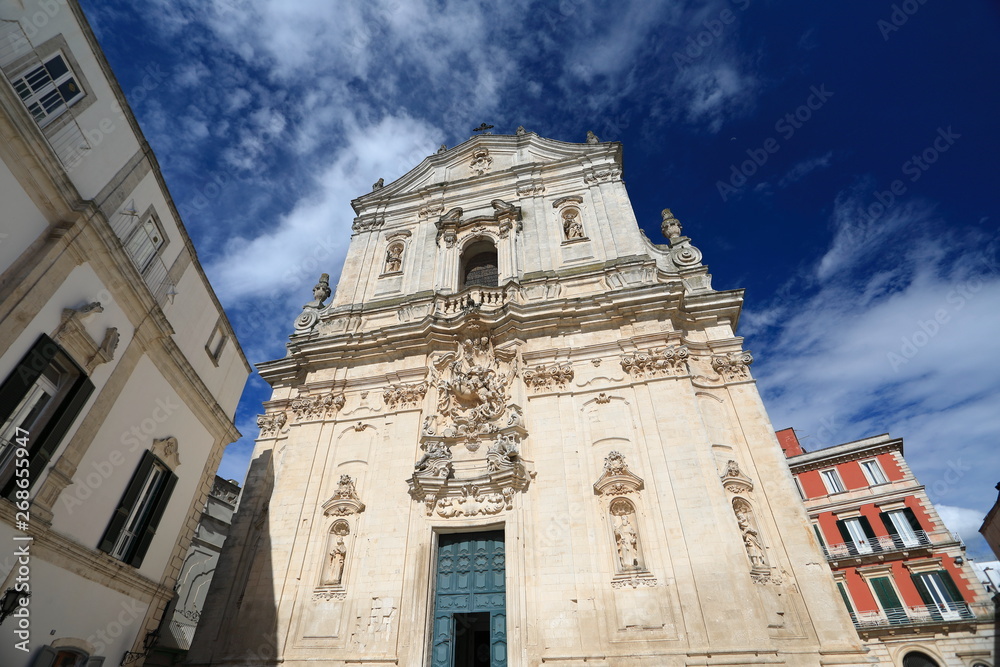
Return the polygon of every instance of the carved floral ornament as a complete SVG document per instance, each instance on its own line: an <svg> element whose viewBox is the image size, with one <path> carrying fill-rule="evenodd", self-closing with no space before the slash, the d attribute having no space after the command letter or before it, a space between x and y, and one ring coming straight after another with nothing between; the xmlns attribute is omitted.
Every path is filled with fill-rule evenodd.
<svg viewBox="0 0 1000 667"><path fill-rule="evenodd" d="M346 400L343 394L329 393L296 398L291 403L291 409L295 416L296 422L326 419L331 413L336 414L344 407Z"/></svg>
<svg viewBox="0 0 1000 667"><path fill-rule="evenodd" d="M525 368L522 373L522 377L526 385L530 388L537 391L549 387L563 387L574 379L574 370L570 362L547 365Z"/></svg>
<svg viewBox="0 0 1000 667"><path fill-rule="evenodd" d="M735 351L720 355L714 355L712 358L712 368L728 382L746 380L750 379L749 371L749 367L753 362L753 357L749 351Z"/></svg>
<svg viewBox="0 0 1000 667"><path fill-rule="evenodd" d="M358 497L353 479L348 475L341 475L336 489L331 497L321 506L325 516L345 516L364 512L365 506Z"/></svg>
<svg viewBox="0 0 1000 667"><path fill-rule="evenodd" d="M737 494L743 494L752 491L754 487L753 481L740 470L738 463L734 460L729 460L727 464L727 469L721 477L722 484L730 493Z"/></svg>
<svg viewBox="0 0 1000 667"><path fill-rule="evenodd" d="M629 374L639 377L663 375L670 376L683 376L688 374L687 360L691 357L688 348L683 345L679 345L622 355L621 360L621 367Z"/></svg>
<svg viewBox="0 0 1000 667"><path fill-rule="evenodd" d="M619 451L611 451L605 459L603 473L594 485L595 494L606 496L625 495L642 490L644 484L643 479L631 472L624 456Z"/></svg>
<svg viewBox="0 0 1000 667"><path fill-rule="evenodd" d="M383 399L386 405L391 408L399 406L412 406L416 405L423 400L429 386L427 382L420 382L409 384L396 384L390 385L383 391Z"/></svg>
<svg viewBox="0 0 1000 667"><path fill-rule="evenodd" d="M276 437L287 422L287 415L283 412L258 415L257 424L260 430L259 438Z"/></svg>
<svg viewBox="0 0 1000 667"><path fill-rule="evenodd" d="M622 170L616 166L608 166L588 169L584 173L584 180L586 184L591 185L599 183L616 181L621 180Z"/></svg>

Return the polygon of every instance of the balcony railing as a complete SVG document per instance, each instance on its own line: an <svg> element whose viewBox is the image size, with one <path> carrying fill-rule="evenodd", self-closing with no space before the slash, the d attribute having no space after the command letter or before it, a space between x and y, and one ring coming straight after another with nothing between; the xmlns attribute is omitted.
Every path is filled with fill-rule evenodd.
<svg viewBox="0 0 1000 667"><path fill-rule="evenodd" d="M918 548L925 548L931 545L930 536L924 531L916 531L912 537L895 536L885 536L869 538L864 540L835 544L830 544L823 547L824 552L828 560L833 561L854 557L862 557L872 555L906 551Z"/></svg>
<svg viewBox="0 0 1000 667"><path fill-rule="evenodd" d="M448 316L479 309L492 310L502 307L513 301L518 293L518 289L516 285L509 284L504 286L496 287L475 286L466 289L456 294L435 297L435 312L442 315Z"/></svg>
<svg viewBox="0 0 1000 667"><path fill-rule="evenodd" d="M970 605L961 601L928 605L888 608L882 611L856 612L852 615L855 625L858 629L922 624L943 623L958 621L967 621L988 620L992 618L992 605Z"/></svg>

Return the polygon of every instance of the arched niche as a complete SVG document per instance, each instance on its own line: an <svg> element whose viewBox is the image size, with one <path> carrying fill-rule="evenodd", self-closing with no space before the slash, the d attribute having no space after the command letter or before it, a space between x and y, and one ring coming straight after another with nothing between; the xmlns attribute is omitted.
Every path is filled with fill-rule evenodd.
<svg viewBox="0 0 1000 667"><path fill-rule="evenodd" d="M635 506L630 499L622 497L618 497L611 500L608 506L610 524L615 551L616 569L617 574L626 574L642 572L646 571L639 531L639 524Z"/></svg>

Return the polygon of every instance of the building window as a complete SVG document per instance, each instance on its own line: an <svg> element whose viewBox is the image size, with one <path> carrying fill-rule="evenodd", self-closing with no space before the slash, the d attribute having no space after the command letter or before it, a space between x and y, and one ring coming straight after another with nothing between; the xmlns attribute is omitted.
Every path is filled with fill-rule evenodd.
<svg viewBox="0 0 1000 667"><path fill-rule="evenodd" d="M40 65L35 65L11 78L11 83L27 108L39 125L43 127L61 114L72 105L84 97L84 92L78 78L70 67L66 58L61 51L47 57Z"/></svg>
<svg viewBox="0 0 1000 667"><path fill-rule="evenodd" d="M800 499L805 500L808 498L805 492L800 479L797 476L793 477L796 489L800 497Z"/></svg>
<svg viewBox="0 0 1000 667"><path fill-rule="evenodd" d="M898 546L911 547L929 543L926 534L922 529L916 517L910 508L900 509L881 513L882 522L892 537L894 542Z"/></svg>
<svg viewBox="0 0 1000 667"><path fill-rule="evenodd" d="M845 488L839 474L835 468L821 471L820 473L828 493L832 494L844 492Z"/></svg>
<svg viewBox="0 0 1000 667"><path fill-rule="evenodd" d="M873 459L866 461L862 461L860 464L862 471L869 485L876 485L888 483L888 481L877 460Z"/></svg>
<svg viewBox="0 0 1000 667"><path fill-rule="evenodd" d="M836 585L849 612L852 622L857 623L857 618L844 582L838 581Z"/></svg>
<svg viewBox="0 0 1000 667"><path fill-rule="evenodd" d="M145 275L158 253L165 244L165 237L155 214L150 209L133 229L126 233L122 238L125 249L133 261L140 274Z"/></svg>
<svg viewBox="0 0 1000 667"><path fill-rule="evenodd" d="M0 387L0 491L0 496L9 497L19 488L15 474L17 448L22 447L28 451L28 488L32 487L43 472L56 449L95 387L80 367L48 335L42 335Z"/></svg>
<svg viewBox="0 0 1000 667"><path fill-rule="evenodd" d="M904 658L903 663L903 667L938 667L938 663L934 660L925 654L920 652L910 652Z"/></svg>
<svg viewBox="0 0 1000 667"><path fill-rule="evenodd" d="M955 620L965 617L972 617L961 595L948 572L944 570L912 573L911 578L934 620Z"/></svg>
<svg viewBox="0 0 1000 667"><path fill-rule="evenodd" d="M866 517L855 517L837 521L838 528L846 544L851 555L864 554L869 554L879 548L878 541Z"/></svg>
<svg viewBox="0 0 1000 667"><path fill-rule="evenodd" d="M892 582L890 577L874 577L869 579L869 583L874 592L880 606L890 624L900 624L907 623L909 619Z"/></svg>
<svg viewBox="0 0 1000 667"><path fill-rule="evenodd" d="M480 241L472 245L463 253L462 272L462 289L473 286L497 287L499 278L498 271L498 256L495 246L489 241Z"/></svg>
<svg viewBox="0 0 1000 667"><path fill-rule="evenodd" d="M135 567L140 567L145 554L149 547L178 477L157 457L147 450L144 455L124 494L99 546L100 550Z"/></svg>
<svg viewBox="0 0 1000 667"><path fill-rule="evenodd" d="M228 338L225 328L220 320L215 326L205 347L207 353L215 365L218 365L219 360Z"/></svg>

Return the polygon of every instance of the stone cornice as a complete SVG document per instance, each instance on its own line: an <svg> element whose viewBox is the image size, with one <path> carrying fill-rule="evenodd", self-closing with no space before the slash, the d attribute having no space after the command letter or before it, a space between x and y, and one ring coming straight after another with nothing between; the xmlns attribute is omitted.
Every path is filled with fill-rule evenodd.
<svg viewBox="0 0 1000 667"><path fill-rule="evenodd" d="M894 451L903 452L903 442L901 438L891 438L886 434L798 455L787 459L788 466L793 473L797 473L814 470Z"/></svg>
<svg viewBox="0 0 1000 667"><path fill-rule="evenodd" d="M535 168L546 168L568 164L575 166L572 172L580 172L593 164L613 164L621 168L622 148L619 142L605 142L594 144L564 142L542 137L530 132L523 135L486 135L474 136L461 144L443 152L430 155L401 177L379 189L352 200L351 204L358 216L382 208L392 199L394 209L401 205L412 204L445 187L451 193L474 181L477 189L493 180L498 180L498 191L509 192L509 172ZM411 190L406 190L422 180L428 172L456 161L465 162L475 148L485 147L495 150L527 151L528 146L534 147L536 154L544 155L547 160L536 158L534 162L518 164L506 169L486 174L451 180L447 184L436 183Z"/></svg>
<svg viewBox="0 0 1000 667"><path fill-rule="evenodd" d="M388 348L399 354L435 346L434 340L448 341L471 321L480 321L501 337L515 330L520 337L532 337L538 334L547 335L553 326L592 325L617 318L632 319L651 308L674 310L681 320L702 321L707 319L702 307L728 320L733 319L742 302L742 291L718 292L713 300L696 299L693 308L688 304L682 287L674 282L587 296L543 300L521 304L513 303L491 312L460 315L448 318L429 315L414 321L380 328L322 336L315 334L294 337L289 345L289 355L283 359L257 364L261 374L272 383L294 382L299 370L312 363L336 363L348 358L355 364L370 356L384 355Z"/></svg>

